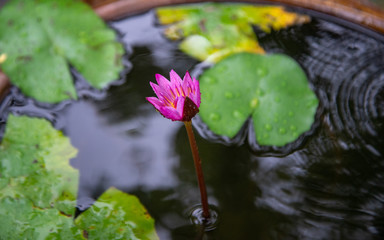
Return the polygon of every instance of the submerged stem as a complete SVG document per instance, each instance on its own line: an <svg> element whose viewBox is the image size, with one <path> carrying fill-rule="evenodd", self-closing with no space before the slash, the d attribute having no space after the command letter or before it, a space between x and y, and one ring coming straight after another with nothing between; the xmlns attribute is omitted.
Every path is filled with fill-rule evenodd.
<svg viewBox="0 0 384 240"><path fill-rule="evenodd" d="M192 125L191 121L184 121L188 136L192 153L194 161L195 168L198 181L199 189L200 189L201 199L203 211L203 217L207 220L210 216L209 209L207 197L206 187L203 174L200 157L199 158L198 148L195 139L192 127Z"/></svg>

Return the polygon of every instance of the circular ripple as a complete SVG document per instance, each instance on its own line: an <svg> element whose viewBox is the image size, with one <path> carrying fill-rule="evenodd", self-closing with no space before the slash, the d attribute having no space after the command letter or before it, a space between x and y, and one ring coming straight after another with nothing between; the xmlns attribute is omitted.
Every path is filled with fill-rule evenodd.
<svg viewBox="0 0 384 240"><path fill-rule="evenodd" d="M215 206L211 205L209 207L210 216L208 219L204 217L203 216L203 210L201 205L195 205L189 212L189 217L191 221L195 226L202 226L205 232L212 231L217 228L218 223L219 221L219 215L217 210Z"/></svg>
<svg viewBox="0 0 384 240"><path fill-rule="evenodd" d="M275 32L269 35L261 35L260 44L269 52L281 52L289 55L298 61L306 71L310 81L320 99L320 103L324 106L325 110L321 117L323 127L328 128L331 136L336 137L339 145L344 148L357 148L367 150L371 153L378 156L383 154L383 141L379 137L383 134L384 90L384 39L375 39L364 34L338 25L320 20L313 20L313 24L290 28L286 31Z"/></svg>
<svg viewBox="0 0 384 240"><path fill-rule="evenodd" d="M348 139L343 139L356 146L363 146L376 155L380 155L381 149L377 149L375 146L382 130L382 125L378 124L384 120L381 114L382 100L381 96L384 94L384 72L378 64L384 65L384 61L379 62L372 58L372 64L367 66L356 66L356 70L350 72L348 79L344 80L337 90L335 90L334 97L336 104L332 109L334 114L331 115L334 126L340 131L344 131Z"/></svg>
<svg viewBox="0 0 384 240"><path fill-rule="evenodd" d="M384 40L376 39L360 32L331 23L320 20L315 20L309 25L291 28L286 31L275 32L260 39L261 44L269 52L279 52L287 54L296 59L304 68L325 110L319 118L320 127L302 151L297 151L300 160L306 163L303 167L299 185L304 197L300 203L300 213L303 217L298 230L305 238L312 238L316 235L319 239L334 238L334 229L345 229L348 237L353 236L358 239L370 239L373 235L381 233L383 201L383 169L384 141L382 137L384 132Z"/></svg>

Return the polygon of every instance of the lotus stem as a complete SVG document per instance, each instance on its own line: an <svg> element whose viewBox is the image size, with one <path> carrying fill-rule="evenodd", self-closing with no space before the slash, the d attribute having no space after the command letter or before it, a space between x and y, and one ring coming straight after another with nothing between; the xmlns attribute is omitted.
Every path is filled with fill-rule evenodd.
<svg viewBox="0 0 384 240"><path fill-rule="evenodd" d="M206 187L205 183L202 169L201 160L199 156L198 149L194 135L192 127L192 122L190 121L184 121L188 136L192 153L193 156L196 173L201 196L201 200L203 212L203 216L206 220L210 218L209 207L207 197Z"/></svg>

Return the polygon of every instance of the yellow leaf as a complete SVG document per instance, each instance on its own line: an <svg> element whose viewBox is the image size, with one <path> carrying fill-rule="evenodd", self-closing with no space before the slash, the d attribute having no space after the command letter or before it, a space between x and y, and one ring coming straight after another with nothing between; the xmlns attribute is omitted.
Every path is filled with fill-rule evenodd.
<svg viewBox="0 0 384 240"><path fill-rule="evenodd" d="M226 4L208 3L196 5L177 7L167 7L157 9L157 15L161 24L168 25L164 32L165 36L172 40L181 40L180 49L189 55L201 61L205 61L216 62L232 54L243 52L262 54L266 53L259 43L251 25L256 25L263 31L269 33L273 30L279 30L297 24L302 24L310 21L310 17L308 16L285 11L284 7L274 6L258 6L238 4Z"/></svg>

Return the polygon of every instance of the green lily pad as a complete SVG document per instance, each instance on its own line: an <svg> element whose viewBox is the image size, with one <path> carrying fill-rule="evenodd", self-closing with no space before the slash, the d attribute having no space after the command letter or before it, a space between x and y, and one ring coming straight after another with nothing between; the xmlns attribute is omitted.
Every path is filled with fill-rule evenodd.
<svg viewBox="0 0 384 240"><path fill-rule="evenodd" d="M72 146L69 141L61 132L54 129L48 121L42 119L25 117L25 116L18 117L10 115L7 122L7 128L0 147L0 169L1 175L0 179L8 180L8 184L4 185L0 192L0 197L10 196L15 198L22 197L27 198L33 202L34 206L41 208L48 208L54 205L61 211L66 214L73 214L76 206L76 200L78 185L78 171L69 165L69 160L77 155L77 150Z"/></svg>
<svg viewBox="0 0 384 240"><path fill-rule="evenodd" d="M152 240L159 239L155 231L154 225L154 221L143 206L141 204L137 197L122 192L114 188L110 188L104 193L103 193L95 204L79 216L76 220L76 224L82 229L86 231L90 239L129 239Z"/></svg>
<svg viewBox="0 0 384 240"><path fill-rule="evenodd" d="M183 40L180 44L180 49L191 56L201 61L208 60L206 61L216 62L231 54L242 52L261 53L265 52L258 43L256 36L253 31L252 25L256 25L262 30L268 33L272 30L279 30L297 24L302 24L311 20L309 16L285 11L283 7L275 6L259 6L239 4L229 4L207 3L206 4L172 7L167 7L156 9L160 24L168 25L165 31L166 37L173 40Z"/></svg>
<svg viewBox="0 0 384 240"><path fill-rule="evenodd" d="M74 222L74 217L79 176L78 171L69 165L69 159L76 156L77 150L73 148L68 139L59 131L54 129L48 121L42 119L10 115L7 122L7 127L0 146L0 239L87 239L123 239L116 236L120 236L124 239L158 239L154 226L154 222L137 198L115 189L111 189L104 193L92 207L85 212Z"/></svg>
<svg viewBox="0 0 384 240"><path fill-rule="evenodd" d="M301 68L294 60L287 56L279 54L262 55L247 53L239 53L231 56L221 61L206 71L199 77L202 95L202 102L200 108L200 117L214 133L232 138L236 135L249 117L253 119L253 127L258 145L282 146L295 140L303 133L309 130L314 122L314 118L318 104L318 99L310 88L306 75Z"/></svg>
<svg viewBox="0 0 384 240"><path fill-rule="evenodd" d="M55 130L48 121L41 119L10 115L8 119L5 133L0 146L0 183L0 234L0 238L11 239L84 239L82 231L73 226L73 216L75 209L78 184L78 171L69 165L69 159L76 156L77 151L60 131Z"/></svg>
<svg viewBox="0 0 384 240"><path fill-rule="evenodd" d="M66 99L77 98L73 81L69 69L69 64L75 67L93 87L100 89L117 78L123 67L122 61L123 49L122 45L116 41L116 34L111 29L107 28L104 22L85 4L79 1L69 0L44 0L36 1L10 0L0 11L0 55L3 55L2 69L9 77L12 83L19 87L23 93L44 102L56 103Z"/></svg>
<svg viewBox="0 0 384 240"><path fill-rule="evenodd" d="M74 226L72 217L64 215L54 208L44 209L36 208L30 200L25 198L14 198L6 197L0 199L0 239L18 240L19 239L34 239L38 240L49 239L85 239L81 230Z"/></svg>

